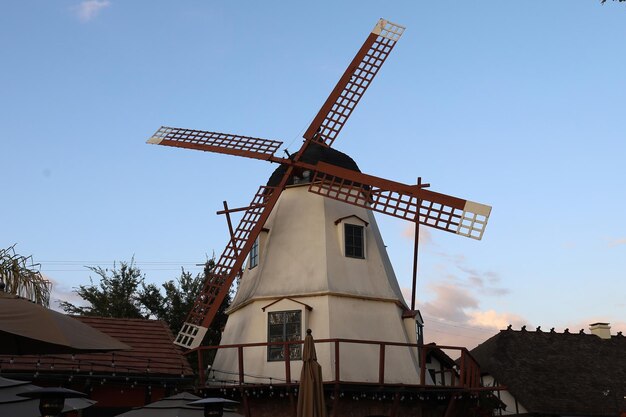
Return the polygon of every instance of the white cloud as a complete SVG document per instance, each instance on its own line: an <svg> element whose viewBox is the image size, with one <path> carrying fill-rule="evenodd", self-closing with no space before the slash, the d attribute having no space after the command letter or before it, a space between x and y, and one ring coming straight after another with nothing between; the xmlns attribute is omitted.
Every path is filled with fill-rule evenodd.
<svg viewBox="0 0 626 417"><path fill-rule="evenodd" d="M430 229L424 227L420 227L419 234L419 244L424 245L429 245L433 243L432 234ZM415 233L415 223L410 223L406 225L402 231L402 236L407 239L414 241Z"/></svg>
<svg viewBox="0 0 626 417"><path fill-rule="evenodd" d="M497 271L474 268L464 255L448 253L444 251L434 252L444 262L433 264L434 274L439 280L418 293L422 299L417 301L416 308L420 310L425 321L425 343L434 342L440 345L463 346L471 349L506 328L510 324L517 328L529 324L525 318L512 312L494 310L487 306L482 305L485 297L506 297L511 291L503 285L503 279ZM413 240L413 227L406 227L403 231L403 237ZM411 296L410 288L403 287L402 292L408 304ZM436 247L429 234L426 242ZM427 292L429 297L423 297Z"/></svg>
<svg viewBox="0 0 626 417"><path fill-rule="evenodd" d="M66 286L59 281L48 275L43 276L50 281L52 285L50 297L50 308L59 312L63 312L59 304L60 301L67 301L75 305L85 305L85 301L75 293L74 289Z"/></svg>
<svg viewBox="0 0 626 417"><path fill-rule="evenodd" d="M72 8L81 22L87 22L91 20L97 16L103 9L111 5L110 1L106 0L85 0L78 5Z"/></svg>
<svg viewBox="0 0 626 417"><path fill-rule="evenodd" d="M527 323L521 316L509 313L499 313L494 310L488 310L486 311L475 311L467 313L470 317L469 324L471 325L490 328L497 330L501 330L506 328L510 323L514 328L518 328Z"/></svg>
<svg viewBox="0 0 626 417"><path fill-rule="evenodd" d="M562 244L563 248L568 249L574 249L577 247L577 243L572 241L567 241L569 242L565 242Z"/></svg>
<svg viewBox="0 0 626 417"><path fill-rule="evenodd" d="M407 287L401 287L401 292L407 305L410 306L410 301L412 297L412 289Z"/></svg>
<svg viewBox="0 0 626 417"><path fill-rule="evenodd" d="M465 310L478 308L479 304L478 300L466 290L458 286L444 283L430 285L429 290L435 294L435 298L433 301L422 303L420 308L431 316L448 321L460 323L465 323L469 320Z"/></svg>
<svg viewBox="0 0 626 417"><path fill-rule="evenodd" d="M567 322L564 326L560 327L557 326L557 331L561 331L567 327L571 333L578 333L582 329L585 333L590 334L589 325L593 323L602 322L609 322L611 327L611 334L614 335L619 331L626 334L626 322L623 321L613 320L609 317L605 316L591 316L586 319L581 320L574 322Z"/></svg>
<svg viewBox="0 0 626 417"><path fill-rule="evenodd" d="M469 277L469 286L464 280L457 278L451 281L429 285L429 291L435 295L433 300L425 302L418 302L418 307L421 311L425 319L425 326L426 342L435 342L440 345L464 346L470 349L483 342L510 324L517 328L529 323L522 317L513 313L481 309L479 297L474 292L484 293L489 292L506 291L505 289L489 287L487 284L490 278L484 279L477 277Z"/></svg>
<svg viewBox="0 0 626 417"><path fill-rule="evenodd" d="M626 238L622 238L620 239L614 239L610 241L609 242L609 247L614 247L622 245L626 245Z"/></svg>

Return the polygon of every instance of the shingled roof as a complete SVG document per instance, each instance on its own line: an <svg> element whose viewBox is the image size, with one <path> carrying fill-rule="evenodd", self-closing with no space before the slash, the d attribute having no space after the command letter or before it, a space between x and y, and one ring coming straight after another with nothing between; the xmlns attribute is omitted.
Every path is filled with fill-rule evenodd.
<svg viewBox="0 0 626 417"><path fill-rule="evenodd" d="M516 331L510 329L502 331L475 348L470 352L479 363L483 374L489 374L495 378L496 382L507 387L509 392L531 413L555 415L615 416L626 410L626 338L620 335L605 340L593 334L544 332Z"/></svg>
<svg viewBox="0 0 626 417"><path fill-rule="evenodd" d="M173 344L173 335L165 323L161 321L144 319L131 319L75 316L75 318L131 346L132 350L109 353L77 354L73 356L67 355L26 355L17 357L1 356L2 370L12 372L21 371L58 372L71 371L78 372L111 373L135 375L148 373L153 376L186 377L193 376L193 371L181 349Z"/></svg>
<svg viewBox="0 0 626 417"><path fill-rule="evenodd" d="M192 375L193 373L186 358L180 348L173 344L174 337L166 323L162 321L142 319L126 319L95 317L82 316L75 318L127 344L134 349L127 351L122 351L115 353L116 368L125 368L145 370L148 364L151 373L166 375ZM98 354L76 355L88 361L96 358Z"/></svg>

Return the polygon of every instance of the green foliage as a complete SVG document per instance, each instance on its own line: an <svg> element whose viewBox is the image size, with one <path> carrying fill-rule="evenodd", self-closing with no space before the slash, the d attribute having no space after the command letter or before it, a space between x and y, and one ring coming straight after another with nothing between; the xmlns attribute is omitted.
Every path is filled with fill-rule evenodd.
<svg viewBox="0 0 626 417"><path fill-rule="evenodd" d="M51 285L50 281L44 278L38 270L38 264L34 264L32 260L32 256L25 257L16 253L13 246L5 249L0 249L0 279L5 285L5 291L9 293L21 296L42 305L47 307L49 304Z"/></svg>
<svg viewBox="0 0 626 417"><path fill-rule="evenodd" d="M90 276L90 285L81 285L75 289L76 294L88 303L88 306L76 306L66 301L59 302L60 306L66 313L80 315L106 317L129 318L147 318L149 314L145 310L140 301L138 291L139 286L143 283L144 277L139 269L134 264L134 258L129 262L120 262L119 269L115 263L112 271L101 267L87 267L93 272L97 274L100 278L99 284L95 286L92 278Z"/></svg>
<svg viewBox="0 0 626 417"><path fill-rule="evenodd" d="M168 323L169 326L173 333L177 333L181 328L187 315L191 309L192 305L204 282L204 275L199 274L194 277L191 273L181 268L181 274L175 281L171 280L160 285L163 291L154 284L143 285L143 288L140 294L140 299L142 303L153 316Z"/></svg>
<svg viewBox="0 0 626 417"><path fill-rule="evenodd" d="M158 286L151 283L146 285L145 277L134 264L134 259L129 262L120 262L119 268L114 265L113 270L104 269L100 267L89 267L90 270L98 275L100 280L97 286L90 276L91 285L82 285L75 289L76 294L89 304L85 306L78 306L66 301L60 302L60 306L66 313L80 315L125 318L156 318L167 323L173 334L177 334L181 328L193 304L205 281L205 277L213 270L215 263L212 258L206 264L202 273L195 275L181 268L181 275L175 280L170 280ZM211 345L218 344L221 337L221 330L225 325L227 317L224 312L230 304L231 298L230 292L225 298L206 336L205 343Z"/></svg>
<svg viewBox="0 0 626 417"><path fill-rule="evenodd" d="M222 330L224 329L228 317L225 312L232 302L232 287L226 295L219 308L218 311L211 324L204 339L204 345L218 345L221 339ZM205 265L203 277L207 277L212 272L215 265L214 260L211 260ZM235 284L239 286L239 278Z"/></svg>
<svg viewBox="0 0 626 417"><path fill-rule="evenodd" d="M177 334L182 327L187 315L192 308L194 302L206 279L215 266L214 258L205 263L204 272L195 276L181 268L181 273L176 281L167 281L161 285L163 291L153 284L144 285L140 297L142 303L152 315L168 324L173 333ZM218 344L221 337L221 330L225 325L227 317L224 312L230 304L231 298L230 292L225 298L205 338L205 344L211 345Z"/></svg>

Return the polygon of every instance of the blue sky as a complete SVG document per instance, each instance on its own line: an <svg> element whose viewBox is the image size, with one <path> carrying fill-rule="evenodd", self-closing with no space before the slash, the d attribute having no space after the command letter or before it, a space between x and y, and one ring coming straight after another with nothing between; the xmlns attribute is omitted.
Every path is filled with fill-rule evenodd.
<svg viewBox="0 0 626 417"><path fill-rule="evenodd" d="M333 146L353 156L363 172L411 184L419 175L437 191L494 206L484 239L479 242L437 231L426 231L421 249L418 299L427 321L427 339L473 345L507 324L579 329L594 321L610 321L616 330L626 330L626 222L622 219L626 201L624 161L626 154L624 103L626 88L626 4L594 1L509 2L493 1L286 2L70 0L5 2L0 13L0 123L0 173L5 183L0 213L4 223L0 235L0 248L17 243L17 252L34 256L44 274L54 280L56 297L68 298L73 287L90 282L86 265L106 265L133 257L151 282L176 278L181 265L195 272L208 254L220 254L227 239L226 219L215 215L226 199L232 207L244 206L275 167L261 161L146 145L145 141L161 124L279 139L292 151L299 147L302 134L379 16L404 25L408 28ZM410 224L377 216L401 286L410 287L412 255Z"/></svg>

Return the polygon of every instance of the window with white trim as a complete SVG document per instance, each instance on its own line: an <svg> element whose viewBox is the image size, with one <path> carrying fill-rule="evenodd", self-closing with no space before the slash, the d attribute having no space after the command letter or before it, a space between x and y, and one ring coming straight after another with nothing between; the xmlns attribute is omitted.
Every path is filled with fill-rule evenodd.
<svg viewBox="0 0 626 417"><path fill-rule="evenodd" d="M302 314L301 310L292 310L288 311L268 312L268 342L298 341L302 340ZM269 345L267 352L267 361L284 361L284 345ZM302 344L290 345L290 360L300 360L302 356L301 352Z"/></svg>
<svg viewBox="0 0 626 417"><path fill-rule="evenodd" d="M346 257L358 258L365 259L364 234L364 228L363 226L346 223L344 223L344 253Z"/></svg>

